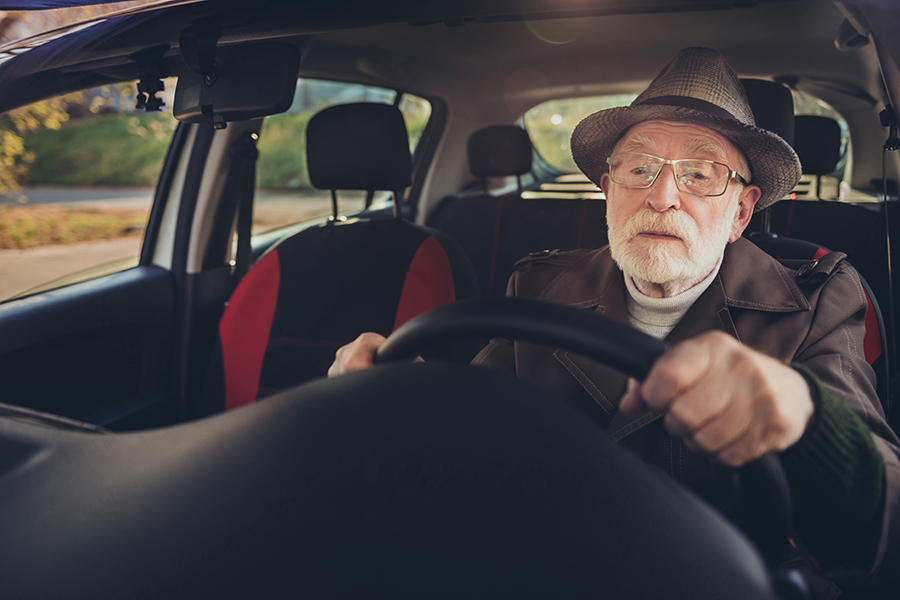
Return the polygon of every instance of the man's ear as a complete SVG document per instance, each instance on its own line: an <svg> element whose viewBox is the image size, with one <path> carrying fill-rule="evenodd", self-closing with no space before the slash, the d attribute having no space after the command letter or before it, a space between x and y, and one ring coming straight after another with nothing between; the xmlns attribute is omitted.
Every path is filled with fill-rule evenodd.
<svg viewBox="0 0 900 600"><path fill-rule="evenodd" d="M608 173L603 173L600 179L599 186L604 195L608 200L608 191L610 182L610 178Z"/></svg>
<svg viewBox="0 0 900 600"><path fill-rule="evenodd" d="M738 198L738 206L735 215L731 234L729 238L729 243L736 241L742 234L748 225L751 219L756 205L761 195L761 190L758 186L752 185L747 185L741 192Z"/></svg>

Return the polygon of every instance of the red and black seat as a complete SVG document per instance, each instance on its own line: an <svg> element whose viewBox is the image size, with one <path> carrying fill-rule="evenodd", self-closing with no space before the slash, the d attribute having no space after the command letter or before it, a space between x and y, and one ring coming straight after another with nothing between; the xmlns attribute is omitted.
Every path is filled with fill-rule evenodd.
<svg viewBox="0 0 900 600"><path fill-rule="evenodd" d="M308 228L279 243L255 264L235 289L219 324L219 339L201 402L203 414L237 408L274 392L326 374L336 350L366 330L387 335L410 318L437 305L478 296L474 272L463 251L446 235L396 218L333 220L324 225ZM320 189L339 190L389 190L397 195L410 184L411 166L408 137L401 112L394 106L363 103L334 106L319 113L310 120L307 132L308 165L311 184ZM449 350L450 355L467 361L477 348L468 346Z"/></svg>

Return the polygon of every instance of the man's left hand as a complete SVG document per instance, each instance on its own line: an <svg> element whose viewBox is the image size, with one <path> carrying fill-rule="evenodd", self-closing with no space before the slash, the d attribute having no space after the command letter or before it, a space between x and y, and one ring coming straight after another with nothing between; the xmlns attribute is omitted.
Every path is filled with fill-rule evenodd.
<svg viewBox="0 0 900 600"><path fill-rule="evenodd" d="M677 345L657 360L642 385L632 380L620 403L619 410L630 411L646 405L665 413L665 426L670 435L681 436L690 449L714 456L724 464L737 467L773 451L783 451L797 442L803 434L814 412L814 404L806 381L798 372L781 362L744 346L734 338L722 332L709 332Z"/></svg>

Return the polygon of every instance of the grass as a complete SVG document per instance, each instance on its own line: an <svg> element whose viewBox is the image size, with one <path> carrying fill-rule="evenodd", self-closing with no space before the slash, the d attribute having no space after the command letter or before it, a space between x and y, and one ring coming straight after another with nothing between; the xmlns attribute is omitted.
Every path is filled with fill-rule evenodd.
<svg viewBox="0 0 900 600"><path fill-rule="evenodd" d="M142 232L147 222L148 214L146 210L107 209L103 210L93 210L62 208L50 206L14 206L0 205L0 249L22 249L40 246L71 243L90 240L106 240Z"/></svg>

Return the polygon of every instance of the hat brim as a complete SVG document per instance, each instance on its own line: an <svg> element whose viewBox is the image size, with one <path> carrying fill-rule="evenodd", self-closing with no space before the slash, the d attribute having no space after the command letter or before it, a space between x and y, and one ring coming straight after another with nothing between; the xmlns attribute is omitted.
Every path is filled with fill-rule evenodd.
<svg viewBox="0 0 900 600"><path fill-rule="evenodd" d="M754 211L762 210L786 196L796 186L802 172L800 162L793 148L779 136L769 131L688 108L659 105L633 106L612 108L589 115L576 126L571 139L571 151L576 164L589 179L599 185L602 174L608 171L607 159L611 154L616 143L627 130L638 123L651 120L687 121L709 128L731 141L743 152L751 168L751 184L756 185L762 190Z"/></svg>

